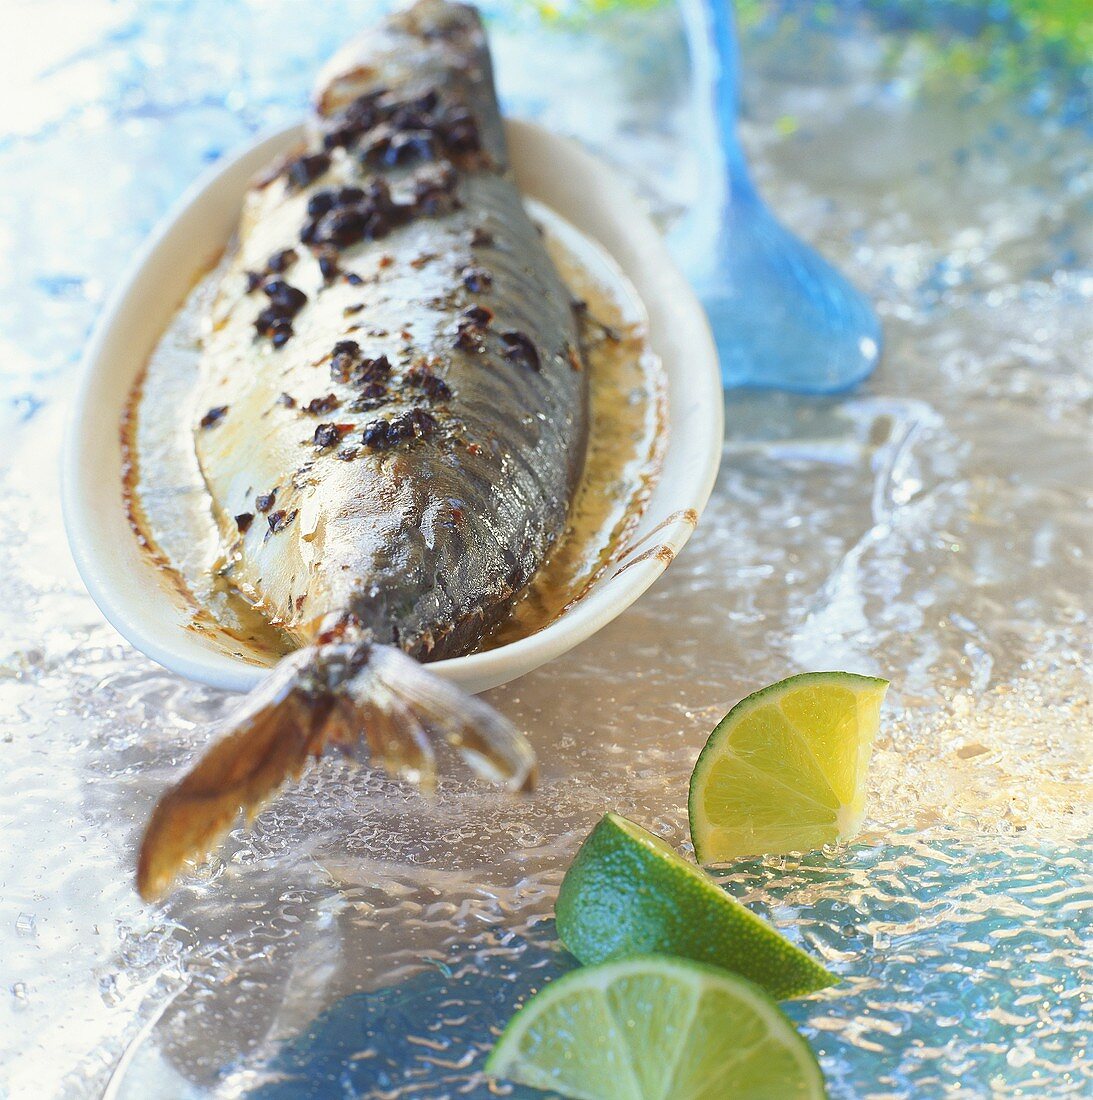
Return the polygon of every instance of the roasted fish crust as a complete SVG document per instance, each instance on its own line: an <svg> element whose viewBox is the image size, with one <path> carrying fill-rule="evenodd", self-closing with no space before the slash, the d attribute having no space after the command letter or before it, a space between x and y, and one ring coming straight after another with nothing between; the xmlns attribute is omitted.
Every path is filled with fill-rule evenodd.
<svg viewBox="0 0 1093 1100"><path fill-rule="evenodd" d="M243 809L248 816L331 744L429 788L453 755L510 790L528 787L534 776L534 755L524 738L502 717L417 663L469 653L505 615L563 531L584 458L588 400L574 306L525 210L511 176L482 25L473 7L421 0L340 52L320 80L306 146L265 174L248 196L236 246L208 318L196 397L195 448L221 538L224 573L241 594L300 646L225 720L220 741L158 803L142 841L136 885L146 899L164 893L185 861L213 848Z"/></svg>
<svg viewBox="0 0 1093 1100"><path fill-rule="evenodd" d="M511 178L485 41L477 14L469 7L426 0L354 43L336 58L318 89L308 148L250 195L234 261L222 282L201 364L196 448L223 540L231 581L268 619L302 643L310 642L333 614L352 614L372 638L427 660L466 654L505 616L562 531L582 463L586 426L586 385L572 300L548 257Z"/></svg>

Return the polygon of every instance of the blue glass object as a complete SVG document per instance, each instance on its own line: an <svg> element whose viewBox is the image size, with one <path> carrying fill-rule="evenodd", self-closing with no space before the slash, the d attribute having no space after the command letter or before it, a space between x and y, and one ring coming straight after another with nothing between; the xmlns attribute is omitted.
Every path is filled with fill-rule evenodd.
<svg viewBox="0 0 1093 1100"><path fill-rule="evenodd" d="M725 386L751 386L822 395L847 390L865 379L877 365L881 344L880 324L869 301L811 247L781 225L764 203L752 183L736 131L738 55L734 17L730 0L694 0L686 6L696 74L709 67L727 185L723 190L717 237L702 269L693 276L706 307L720 353Z"/></svg>

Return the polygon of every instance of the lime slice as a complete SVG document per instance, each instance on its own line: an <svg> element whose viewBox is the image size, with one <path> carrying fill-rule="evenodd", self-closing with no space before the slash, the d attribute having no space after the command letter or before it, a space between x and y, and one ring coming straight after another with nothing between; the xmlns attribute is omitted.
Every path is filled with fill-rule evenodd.
<svg viewBox="0 0 1093 1100"><path fill-rule="evenodd" d="M822 1074L811 1049L765 992L739 976L692 961L651 955L579 969L546 986L518 1012L505 1029L486 1065L487 1074L580 1100L747 1100L811 1100L825 1096Z"/></svg>
<svg viewBox="0 0 1093 1100"><path fill-rule="evenodd" d="M827 988L838 979L727 894L703 870L679 857L664 841L624 818L609 812L585 840L564 879L556 905L556 928L565 946L585 965L652 953L680 956L725 968L749 978L778 1000Z"/></svg>
<svg viewBox="0 0 1093 1100"><path fill-rule="evenodd" d="M747 856L812 850L853 836L863 816L865 775L888 681L842 672L819 672L793 676L754 693L736 705L714 730L700 755L691 778L689 798L690 825L697 859L704 864Z"/></svg>

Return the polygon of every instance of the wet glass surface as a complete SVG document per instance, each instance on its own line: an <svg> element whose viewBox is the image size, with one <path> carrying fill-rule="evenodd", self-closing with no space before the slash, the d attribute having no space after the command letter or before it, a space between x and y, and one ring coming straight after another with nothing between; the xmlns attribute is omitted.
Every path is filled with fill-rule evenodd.
<svg viewBox="0 0 1093 1100"><path fill-rule="evenodd" d="M836 852L742 864L719 872L725 887L823 958L844 982L787 1009L818 1050L834 1097L1077 1096L1090 1093L1091 896L1089 414L1093 349L1089 141L1081 125L1081 83L1068 60L1018 63L958 5L825 7L807 18L773 2L743 6L745 145L760 189L786 223L833 258L878 303L886 358L867 386L842 399L732 393L723 467L713 500L686 552L636 606L570 655L490 696L529 732L545 765L539 793L521 802L451 784L430 804L388 780L326 760L161 907L141 906L132 889L133 846L155 796L197 752L204 727L229 699L156 668L104 623L71 567L59 514L56 471L67 394L91 323L145 235L202 168L264 128L298 118L316 64L372 11L373 4L189 0L146 4L46 1L4 6L16 36L0 92L0 385L5 522L0 533L0 1096L488 1096L480 1066L498 1028L527 993L572 965L553 935L553 895L577 844L606 808L621 811L686 847L686 778L709 729L742 694L791 672L830 666L887 676L893 683L870 779L869 822L856 843ZM685 263L704 222L703 126L681 91L686 58L672 11L655 8L637 36L632 13L542 25L530 6L509 7L498 24L501 84L510 108L576 134L625 167L664 219Z"/></svg>

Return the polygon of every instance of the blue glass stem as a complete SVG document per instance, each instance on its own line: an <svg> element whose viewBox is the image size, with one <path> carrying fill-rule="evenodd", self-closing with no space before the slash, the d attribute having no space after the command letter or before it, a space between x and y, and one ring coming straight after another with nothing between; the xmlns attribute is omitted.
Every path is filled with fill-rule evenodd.
<svg viewBox="0 0 1093 1100"><path fill-rule="evenodd" d="M727 186L721 181L719 226L714 245L693 275L704 301L719 348L725 385L763 387L823 395L848 389L870 375L880 357L880 325L870 302L821 256L777 221L753 186L736 130L738 101L738 58L735 23L730 0L685 0L694 72L710 81Z"/></svg>

